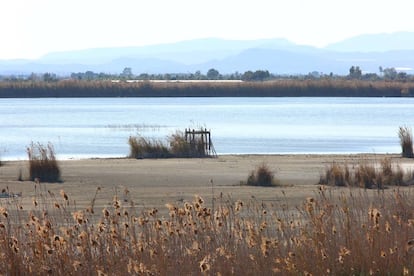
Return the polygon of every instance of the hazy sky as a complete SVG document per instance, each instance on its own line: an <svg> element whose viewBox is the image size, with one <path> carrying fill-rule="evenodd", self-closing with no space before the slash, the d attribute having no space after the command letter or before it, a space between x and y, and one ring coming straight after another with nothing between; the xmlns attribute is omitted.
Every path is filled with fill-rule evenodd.
<svg viewBox="0 0 414 276"><path fill-rule="evenodd" d="M0 49L0 59L25 58L36 58L48 52L77 49L117 46L136 46L201 38L214 37L231 39L286 38L297 43L321 46L360 34L402 31L414 31L414 21L412 15L414 8L414 1L408 0L277 0L212 0L206 1L188 0L43 0L1 0L0 17L1 34Z"/></svg>

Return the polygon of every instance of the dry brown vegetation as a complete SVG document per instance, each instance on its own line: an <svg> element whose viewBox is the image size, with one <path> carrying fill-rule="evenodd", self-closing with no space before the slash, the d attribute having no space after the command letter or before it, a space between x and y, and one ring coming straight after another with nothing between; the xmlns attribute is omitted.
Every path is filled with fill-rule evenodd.
<svg viewBox="0 0 414 276"><path fill-rule="evenodd" d="M134 83L122 82L114 83L110 81L91 81L63 80L55 82L35 82L31 81L11 82L0 82L0 97L156 97L171 97L190 96L203 97L260 96L341 96L368 97L372 96L381 97L385 96L396 97L414 95L414 83L410 82L388 81L370 81L335 79L305 80L291 79L260 82L237 82L233 83L213 82L206 83L202 82L166 82L160 83L146 81Z"/></svg>
<svg viewBox="0 0 414 276"><path fill-rule="evenodd" d="M411 275L414 271L414 203L409 192L396 190L391 193L378 193L370 196L363 190L344 190L338 197L321 187L317 196L308 198L300 207L289 206L288 198L279 203L266 203L252 200L244 202L221 196L216 201L214 209L208 207L200 196L196 196L193 201L183 202L178 205L166 204L168 215L164 218L157 209L138 210L132 202L125 203L115 196L111 205L97 211L94 206L95 195L88 208L77 210L70 196L62 190L57 196L50 192L38 192L33 199L33 208L25 211L17 198L4 201L0 210L0 273L7 275L35 274L72 275L197 275L201 273L225 275L275 274L286 275L365 275L372 274Z"/></svg>
<svg viewBox="0 0 414 276"><path fill-rule="evenodd" d="M200 138L196 138L190 142L187 142L185 138L183 133L177 131L176 133L168 137L168 144L161 140L153 139L146 138L141 136L131 136L128 141L130 148L129 158L136 158L140 159L145 158L193 158L208 157L209 155L208 151L205 147L204 141Z"/></svg>
<svg viewBox="0 0 414 276"><path fill-rule="evenodd" d="M263 163L250 173L247 179L247 180L246 184L252 186L264 186L266 187L273 186L277 185L277 182L274 176L274 174L268 166L264 163Z"/></svg>
<svg viewBox="0 0 414 276"><path fill-rule="evenodd" d="M412 131L409 127L405 126L406 127L399 127L399 130L398 135L400 140L400 144L402 149L402 157L410 158L414 158L413 147Z"/></svg>
<svg viewBox="0 0 414 276"><path fill-rule="evenodd" d="M319 184L325 184L333 186L349 186L367 188L367 189L376 188L382 189L391 186L400 186L407 185L413 180L413 175L409 173L404 173L400 166L396 165L393 166L390 158L385 158L380 161L379 167L374 164L362 161L356 165L350 166L346 164L340 164L334 163L327 167L324 175L321 175Z"/></svg>
<svg viewBox="0 0 414 276"><path fill-rule="evenodd" d="M37 179L43 182L59 182L61 174L57 159L56 158L54 148L51 143L45 146L39 143L33 143L27 148L27 152L29 161L29 178L33 181Z"/></svg>
<svg viewBox="0 0 414 276"><path fill-rule="evenodd" d="M172 157L166 145L161 141L152 139L154 140L139 136L135 137L131 136L128 141L130 147L130 151L129 158L135 158L139 159L144 158L163 158Z"/></svg>

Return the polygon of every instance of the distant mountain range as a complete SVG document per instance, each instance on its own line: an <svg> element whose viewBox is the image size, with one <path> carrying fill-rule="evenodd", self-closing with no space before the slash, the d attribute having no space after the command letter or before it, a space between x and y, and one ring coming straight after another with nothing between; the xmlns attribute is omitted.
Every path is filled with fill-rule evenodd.
<svg viewBox="0 0 414 276"><path fill-rule="evenodd" d="M267 70L275 74L307 74L314 71L344 75L348 73L351 66L358 66L365 72L378 73L380 65L384 68L391 67L414 74L414 32L398 32L400 33L362 35L320 48L295 44L285 39L237 40L228 40L213 38L184 41L176 43L163 44L135 47L101 48L50 53L36 60L0 60L0 74L13 74L17 75L35 73L53 72L62 75L68 75L73 72L82 72L89 71L111 73L120 73L126 67L131 67L134 74L147 73L184 73L200 71L205 73L209 68L215 68L221 73L244 72L248 70Z"/></svg>

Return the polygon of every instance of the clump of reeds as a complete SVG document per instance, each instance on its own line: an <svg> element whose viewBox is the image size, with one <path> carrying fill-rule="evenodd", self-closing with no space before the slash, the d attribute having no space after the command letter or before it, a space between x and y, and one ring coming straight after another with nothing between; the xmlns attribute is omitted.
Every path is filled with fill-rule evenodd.
<svg viewBox="0 0 414 276"><path fill-rule="evenodd" d="M205 142L200 138L191 139L190 141L187 140L182 132L177 132L167 138L168 144L161 140L152 140L144 137L138 136L137 137L131 136L128 141L130 148L130 152L129 157L134 158L169 158L173 157L180 158L195 158L208 157L209 155L208 151L205 147Z"/></svg>
<svg viewBox="0 0 414 276"><path fill-rule="evenodd" d="M347 165L342 166L336 163L334 163L328 167L325 172L325 175L320 177L320 184L322 184L334 186L349 186L351 182L349 169Z"/></svg>
<svg viewBox="0 0 414 276"><path fill-rule="evenodd" d="M45 204L39 204L36 197L32 209L27 210L12 201L2 201L0 208L0 272L5 275L73 275L191 275L195 274L232 275L413 275L414 269L414 202L410 194L399 191L369 194L365 191L344 193L333 195L320 186L318 194L305 200L302 205L289 207L288 202L236 201L230 198L217 200L214 212L199 195L178 205L166 204L166 210L151 209L138 209L132 205L125 206L123 201L115 196L109 205L100 210L94 210L94 198L87 209L75 209L70 197L63 191L57 197L51 192L43 196Z"/></svg>
<svg viewBox="0 0 414 276"><path fill-rule="evenodd" d="M46 146L40 143L33 143L27 148L27 152L29 161L29 177L31 181L37 180L43 182L61 182L61 174L59 165L55 155L55 151L53 146L50 142Z"/></svg>
<svg viewBox="0 0 414 276"><path fill-rule="evenodd" d="M406 183L412 179L412 176L408 175L405 175L403 170L402 169L399 165L395 166L392 165L392 162L390 158L383 158L380 162L380 171L379 184L381 187L384 186L389 186L394 185L398 186L407 185ZM406 178L406 180L403 179Z"/></svg>
<svg viewBox="0 0 414 276"><path fill-rule="evenodd" d="M402 149L402 157L411 158L413 158L414 157L413 148L413 144L412 133L411 128L410 128L406 126L404 127L399 127L398 135L400 140L400 144Z"/></svg>
<svg viewBox="0 0 414 276"><path fill-rule="evenodd" d="M412 176L405 176L403 171L400 166L393 166L390 158L383 158L380 162L379 168L372 164L362 161L358 164L351 167L347 164L341 165L334 163L327 168L324 175L321 176L319 184L334 186L347 186L367 188L367 189L376 188L382 189L388 186L399 186L406 185L411 180Z"/></svg>
<svg viewBox="0 0 414 276"><path fill-rule="evenodd" d="M186 140L184 134L181 132L177 132L170 136L168 140L169 140L170 150L171 154L175 157L208 157L208 152L205 148L205 142L199 137L192 139L189 141Z"/></svg>
<svg viewBox="0 0 414 276"><path fill-rule="evenodd" d="M355 181L353 186L357 186L369 189L376 187L381 188L378 184L378 178L381 177L377 172L373 165L363 162L356 166L355 171Z"/></svg>
<svg viewBox="0 0 414 276"><path fill-rule="evenodd" d="M140 136L136 137L131 136L128 141L130 148L130 152L129 157L134 158L140 159L145 158L167 158L171 156L167 147L162 141L158 140L151 140Z"/></svg>
<svg viewBox="0 0 414 276"><path fill-rule="evenodd" d="M267 165L263 163L250 173L248 176L246 184L250 186L274 186L278 183L277 182L274 177L274 173L271 170Z"/></svg>

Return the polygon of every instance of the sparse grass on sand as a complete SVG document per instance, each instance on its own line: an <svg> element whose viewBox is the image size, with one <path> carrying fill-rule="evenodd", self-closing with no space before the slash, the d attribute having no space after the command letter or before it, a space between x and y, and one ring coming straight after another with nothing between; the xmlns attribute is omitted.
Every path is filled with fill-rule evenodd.
<svg viewBox="0 0 414 276"><path fill-rule="evenodd" d="M131 201L126 204L115 196L111 204L103 209L96 209L94 203L98 189L88 208L76 209L71 197L62 190L58 196L51 192L35 194L32 210L25 210L20 206L19 199L10 199L1 202L0 215L0 272L6 275L43 274L62 275L72 274L79 275L190 275L194 274L249 275L259 274L264 275L367 275L371 274L412 275L414 270L414 201L410 193L395 190L391 193L375 193L369 196L366 189L345 189L339 194L333 195L321 185L318 195L308 198L297 208L289 207L288 198L278 203L268 203L252 200L244 202L223 196L217 198L214 210L206 206L202 197L196 195L193 201L183 202L178 205L166 204L168 216L161 216L158 209L151 208L138 210Z"/></svg>

